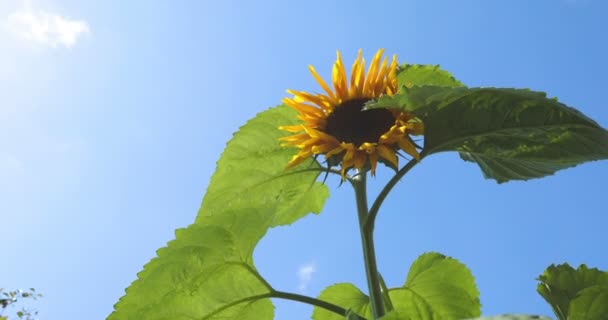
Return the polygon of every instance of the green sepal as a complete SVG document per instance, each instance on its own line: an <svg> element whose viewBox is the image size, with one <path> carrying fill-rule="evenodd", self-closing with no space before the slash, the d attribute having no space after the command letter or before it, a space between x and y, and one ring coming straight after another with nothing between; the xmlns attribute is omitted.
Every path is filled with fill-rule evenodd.
<svg viewBox="0 0 608 320"><path fill-rule="evenodd" d="M263 279L254 266L252 257L255 246L271 227L291 223L310 212L320 212L328 195L327 187L315 181L321 170L313 159L292 170L284 170L295 150L280 147L278 138L290 134L277 128L282 125L290 125L297 122L296 112L283 105L260 113L239 130L228 144L222 155L209 185L197 218L194 224L176 231L176 239L157 251L157 256L148 263L115 306L115 311L109 316L108 320L131 319L154 320L158 319L269 320L273 318L274 308L269 298L273 296L274 289Z"/></svg>
<svg viewBox="0 0 608 320"><path fill-rule="evenodd" d="M561 320L568 320L572 319L583 320L596 320L608 318L608 272L601 271L596 268L589 269L586 265L580 265L577 270L566 264L561 265L552 265L546 269L544 273L538 278L540 282L537 287L537 291L551 306L556 316Z"/></svg>

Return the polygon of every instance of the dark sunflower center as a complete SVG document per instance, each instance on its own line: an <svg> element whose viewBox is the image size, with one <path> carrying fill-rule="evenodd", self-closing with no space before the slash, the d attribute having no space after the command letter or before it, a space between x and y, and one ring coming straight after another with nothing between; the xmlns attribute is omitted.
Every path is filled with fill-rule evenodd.
<svg viewBox="0 0 608 320"><path fill-rule="evenodd" d="M381 135L388 131L395 122L395 118L391 112L385 109L362 110L365 103L370 99L357 99L347 101L337 106L332 113L328 116L324 132L334 136L341 142L353 143L356 147L366 142L377 142Z"/></svg>

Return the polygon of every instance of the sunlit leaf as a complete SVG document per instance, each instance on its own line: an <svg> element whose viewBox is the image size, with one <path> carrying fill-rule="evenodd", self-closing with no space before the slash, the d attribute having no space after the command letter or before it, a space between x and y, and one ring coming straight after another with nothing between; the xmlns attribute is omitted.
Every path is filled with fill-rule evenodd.
<svg viewBox="0 0 608 320"><path fill-rule="evenodd" d="M608 319L608 285L601 286L595 285L581 290L575 298L571 302L569 306L568 319L581 319L585 320Z"/></svg>
<svg viewBox="0 0 608 320"><path fill-rule="evenodd" d="M429 85L445 87L462 87L464 85L448 72L440 68L440 65L430 65L408 64L400 66L397 75L398 83L400 87L409 87L414 85L419 86L424 86Z"/></svg>
<svg viewBox="0 0 608 320"><path fill-rule="evenodd" d="M385 315L379 318L381 319L378 320L413 320L410 316L404 313L395 310L390 312L389 312Z"/></svg>
<svg viewBox="0 0 608 320"><path fill-rule="evenodd" d="M283 106L265 111L252 119L236 133L225 149L218 163L216 171L207 190L197 217L197 222L210 215L223 211L225 206L236 208L245 208L263 206L273 209L271 226L290 224L310 212L320 212L328 193L326 186L314 182L319 173L319 166L311 160L308 165L302 164L293 170L286 171L285 167L297 149L281 147L278 138L291 134L281 130L277 126L298 124L297 113L289 108Z"/></svg>
<svg viewBox="0 0 608 320"><path fill-rule="evenodd" d="M472 274L465 266L456 260L437 253L426 253L415 261L410 269L405 285L401 287L389 289L389 296L395 310L388 313L386 319L444 320L470 318L479 316L481 306L478 298L479 294L476 288ZM365 318L371 319L371 307L369 297L351 284L342 283L331 286L325 289L318 298L330 302L352 311ZM313 320L338 320L343 318L316 307L313 313Z"/></svg>
<svg viewBox="0 0 608 320"><path fill-rule="evenodd" d="M355 286L349 283L339 283L328 287L322 292L318 298L321 300L326 301L350 310L350 312L367 319L371 319L372 315L369 297L362 292ZM312 319L317 320L342 320L345 318L318 307L315 307L313 311Z"/></svg>
<svg viewBox="0 0 608 320"><path fill-rule="evenodd" d="M479 293L475 284L475 280L471 272L466 266L455 259L436 253L426 253L417 258L410 269L404 288L423 298L426 304L430 306L433 310L434 315L439 317L439 319L459 319L479 316L481 305L479 301Z"/></svg>
<svg viewBox="0 0 608 320"><path fill-rule="evenodd" d="M505 314L501 315L481 317L472 319L465 319L468 320L551 320L551 318L543 316L536 315L514 314ZM398 312L391 312L386 315L379 320L413 320L416 318L412 318L402 313Z"/></svg>
<svg viewBox="0 0 608 320"><path fill-rule="evenodd" d="M551 318L543 316L537 315L514 314L502 314L504 315L491 316L481 317L473 319L466 319L469 320L551 320Z"/></svg>
<svg viewBox="0 0 608 320"><path fill-rule="evenodd" d="M149 262L116 305L115 310L108 319L161 319L264 320L273 318L273 306L269 298L274 290L258 273L253 264L252 254L256 244L271 226L290 223L310 212L319 212L328 194L327 188L315 181L318 174L317 165L311 161L308 169L285 171L285 166L293 153L279 146L277 139L285 134L276 127L297 121L293 111L285 107L277 107L261 113L240 129L229 143L219 161L195 223L186 228L176 230L176 239L157 252L158 257Z"/></svg>
<svg viewBox="0 0 608 320"><path fill-rule="evenodd" d="M500 183L512 180L525 180L547 176L559 170L575 166L588 161L608 159L608 132L595 122L578 111L563 104L554 99L550 99L543 93L517 89L483 88L451 88L435 86L436 87L411 87L404 93L395 95L392 99L395 107L412 112L424 122L425 128L423 156L445 151L458 151L462 159L477 163L480 167L485 177L494 179ZM372 103L370 107L377 107Z"/></svg>
<svg viewBox="0 0 608 320"><path fill-rule="evenodd" d="M551 306L557 317L562 320L571 319L590 320L603 319L599 315L604 316L608 315L608 272L601 271L595 268L588 269L584 264L575 269L567 264L560 265L551 265L538 279L540 282L537 288L538 291Z"/></svg>

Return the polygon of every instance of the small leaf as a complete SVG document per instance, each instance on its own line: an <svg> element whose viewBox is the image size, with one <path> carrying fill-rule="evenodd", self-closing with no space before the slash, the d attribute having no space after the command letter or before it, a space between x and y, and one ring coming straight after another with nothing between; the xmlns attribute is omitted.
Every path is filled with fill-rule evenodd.
<svg viewBox="0 0 608 320"><path fill-rule="evenodd" d="M441 100L445 93L445 88L452 88L465 87L462 83L454 78L450 73L444 70L440 69L438 65L416 65L407 64L400 67L397 73L397 77L399 90L399 94L390 96L385 94L375 101L371 101L366 105L366 109L381 108L400 108L406 111L412 111L429 103L431 99Z"/></svg>
<svg viewBox="0 0 608 320"><path fill-rule="evenodd" d="M413 264L404 287L389 289L389 294L394 310L389 312L381 319L426 320L444 320L470 318L480 316L479 294L474 283L474 279L469 270L455 259L449 258L437 253L428 253L419 257ZM352 284L342 283L327 287L320 295L319 299L338 305L368 319L372 318L370 298ZM338 320L342 318L321 308L315 307L312 319L317 320Z"/></svg>
<svg viewBox="0 0 608 320"><path fill-rule="evenodd" d="M422 298L432 311L435 318L440 319L460 319L470 317L475 317L481 314L481 305L479 301L479 293L475 284L474 278L469 269L463 264L456 260L437 253L427 253L420 256L411 266L404 288L414 293L416 297Z"/></svg>
<svg viewBox="0 0 608 320"><path fill-rule="evenodd" d="M262 112L240 129L228 144L218 163L217 169L211 180L195 223L186 228L176 230L176 239L156 252L158 256L148 263L115 306L115 311L109 316L109 320L133 319L152 320L156 319L261 320L273 319L274 308L270 300L274 290L259 274L253 264L253 249L270 227L292 222L310 212L319 212L328 194L327 188L316 181L319 172L317 164L309 161L309 170L297 170L285 171L285 167L292 155L291 151L279 146L278 137L286 134L278 129L278 125L287 125L297 121L295 111L283 106Z"/></svg>
<svg viewBox="0 0 608 320"><path fill-rule="evenodd" d="M445 87L460 87L464 86L461 82L457 80L447 71L440 69L440 65L430 65L408 64L401 65L397 73L397 78L399 87L411 87L412 85L421 86L431 85Z"/></svg>
<svg viewBox="0 0 608 320"><path fill-rule="evenodd" d="M362 292L356 287L349 283L339 283L328 287L319 295L318 299L340 306L359 316L369 319L372 317L370 302L369 297ZM342 320L343 317L319 307L314 307L312 319L317 320Z"/></svg>
<svg viewBox="0 0 608 320"><path fill-rule="evenodd" d="M453 88L430 85L415 85L411 87L401 87L399 93L391 96L387 95L382 96L376 100L372 100L365 105L366 109L382 108L391 109L400 109L409 112L414 112L419 109L435 103L442 102L454 95L456 92L463 92L467 88Z"/></svg>
<svg viewBox="0 0 608 320"><path fill-rule="evenodd" d="M608 286L608 273L594 268L590 269L584 264L575 269L567 264L560 265L551 265L538 279L540 282L537 287L537 291L551 306L558 319L564 320L568 319L595 320L599 318L587 317L570 318L571 311L578 315L586 315L587 309L593 307L593 315L598 309L598 312L607 306L606 302L598 299L607 296L606 289ZM599 305L594 305L600 301ZM570 308L575 308L574 310L570 310Z"/></svg>

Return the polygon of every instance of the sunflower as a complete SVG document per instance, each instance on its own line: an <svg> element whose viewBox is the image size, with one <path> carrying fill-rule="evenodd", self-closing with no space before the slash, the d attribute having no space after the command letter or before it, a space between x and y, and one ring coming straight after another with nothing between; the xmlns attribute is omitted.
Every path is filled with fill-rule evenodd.
<svg viewBox="0 0 608 320"><path fill-rule="evenodd" d="M281 138L282 146L292 146L300 149L288 164L288 168L296 166L313 155L324 155L330 166L341 164L341 173L344 180L347 171L351 169L370 169L374 176L378 160L397 170L399 149L419 160L420 156L410 135L423 135L423 124L411 114L392 109L363 109L366 103L383 95L394 95L397 91L396 71L398 67L396 56L393 56L390 65L387 57L382 58L384 50L380 48L374 56L366 75L365 70L365 61L360 50L352 66L350 82L347 77L345 68L339 51L332 72L333 91L311 65L309 71L325 92L325 94L314 94L301 91L287 90L294 98L283 98L283 103L299 112L300 125L282 126L278 128L295 134Z"/></svg>

